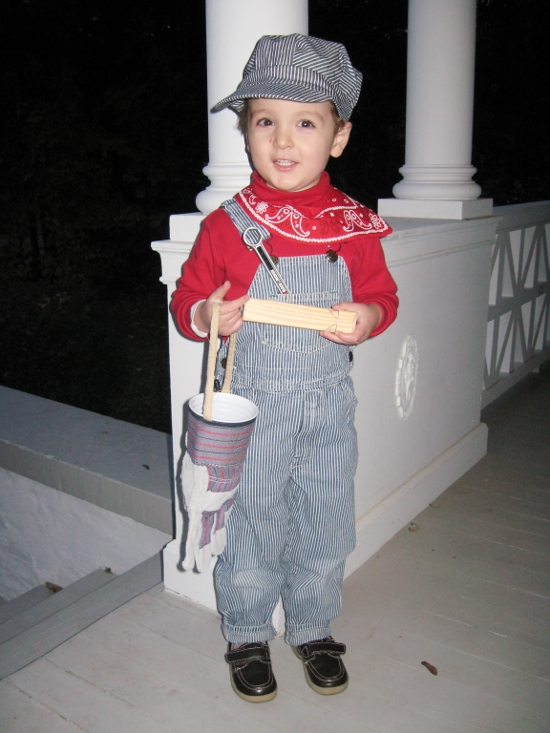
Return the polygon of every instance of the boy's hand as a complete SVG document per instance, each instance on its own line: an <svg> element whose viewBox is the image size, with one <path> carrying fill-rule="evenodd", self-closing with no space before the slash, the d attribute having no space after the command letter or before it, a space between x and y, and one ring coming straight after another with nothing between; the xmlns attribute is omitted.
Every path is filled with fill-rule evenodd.
<svg viewBox="0 0 550 733"><path fill-rule="evenodd" d="M326 331L320 332L321 336L336 343L352 345L360 344L368 339L371 333L378 325L382 318L382 311L378 305L374 304L351 303L340 303L332 307L333 310L343 310L352 311L357 314L356 326L354 332L350 334L345 334L338 331L334 333Z"/></svg>
<svg viewBox="0 0 550 733"><path fill-rule="evenodd" d="M249 296L245 295L235 300L229 301L224 301L225 296L231 287L231 283L227 280L223 285L218 288L204 301L197 308L194 315L194 322L198 329L207 333L210 331L210 326L212 317L213 305L216 301L221 303L219 330L220 336L228 336L234 333L240 329L243 323L241 309L244 304L249 300Z"/></svg>

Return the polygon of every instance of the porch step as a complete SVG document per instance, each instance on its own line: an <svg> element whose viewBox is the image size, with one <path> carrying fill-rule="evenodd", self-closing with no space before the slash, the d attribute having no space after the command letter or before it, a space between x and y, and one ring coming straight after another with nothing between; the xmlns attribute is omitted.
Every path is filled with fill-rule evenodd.
<svg viewBox="0 0 550 733"><path fill-rule="evenodd" d="M97 570L85 577L76 581L65 588L55 593L45 586L40 586L21 596L22 601L27 600L27 607L23 609L0 625L0 645L28 630L79 600L85 597L98 588L112 580L115 576L109 570ZM48 595L42 596L36 592L43 589ZM16 598L13 602L15 604L20 599Z"/></svg>
<svg viewBox="0 0 550 733"><path fill-rule="evenodd" d="M110 511L171 535L173 531L172 466L172 441L169 435L12 389L0 385L0 467Z"/></svg>
<svg viewBox="0 0 550 733"><path fill-rule="evenodd" d="M130 600L162 582L161 556L160 552L120 576L116 576L107 570L98 570L60 591L39 600L30 606L25 606L22 596L1 606L0 612L17 606L19 610L0 623L0 679L15 672L44 655ZM28 596L34 593L36 599L40 594L37 588L23 595Z"/></svg>
<svg viewBox="0 0 550 733"><path fill-rule="evenodd" d="M35 605L51 597L54 592L45 585L41 585L25 593L10 601L2 600L0 607L0 633L4 623L13 617L18 615Z"/></svg>

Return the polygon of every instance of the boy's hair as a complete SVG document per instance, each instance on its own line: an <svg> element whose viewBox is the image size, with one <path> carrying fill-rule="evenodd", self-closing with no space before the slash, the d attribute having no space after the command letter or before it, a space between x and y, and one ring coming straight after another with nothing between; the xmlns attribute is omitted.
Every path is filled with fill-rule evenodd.
<svg viewBox="0 0 550 733"><path fill-rule="evenodd" d="M248 125L250 117L250 99L244 99L242 106L237 112L238 118L237 126L240 132L245 136L248 130ZM335 128L335 134L344 127L346 121L339 116L335 104L330 100L332 117L333 117Z"/></svg>

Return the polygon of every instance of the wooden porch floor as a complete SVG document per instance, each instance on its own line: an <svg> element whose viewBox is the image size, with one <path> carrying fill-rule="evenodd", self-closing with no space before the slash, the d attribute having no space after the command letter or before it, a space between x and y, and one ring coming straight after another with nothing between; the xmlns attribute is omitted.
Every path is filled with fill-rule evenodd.
<svg viewBox="0 0 550 733"><path fill-rule="evenodd" d="M416 531L403 530L345 583L345 609L334 625L335 637L349 644L346 659L352 682L344 694L324 699L307 688L299 662L281 639L271 645L280 692L273 703L252 705L240 701L230 689L217 617L159 587L136 598L31 665L0 682L0 730L4 733L180 733L184 732L325 733L456 733L491 731L514 733L550 733L550 373L531 376L484 410L483 418L490 428L489 455L415 519ZM437 677L421 664L425 660L438 669Z"/></svg>

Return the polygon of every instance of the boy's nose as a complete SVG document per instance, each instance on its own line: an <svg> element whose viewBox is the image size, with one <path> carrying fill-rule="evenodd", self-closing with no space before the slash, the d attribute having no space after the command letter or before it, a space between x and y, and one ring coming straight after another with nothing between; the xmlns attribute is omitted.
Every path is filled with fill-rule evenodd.
<svg viewBox="0 0 550 733"><path fill-rule="evenodd" d="M273 142L275 146L280 149L284 149L292 146L292 136L290 131L278 128L273 137Z"/></svg>

